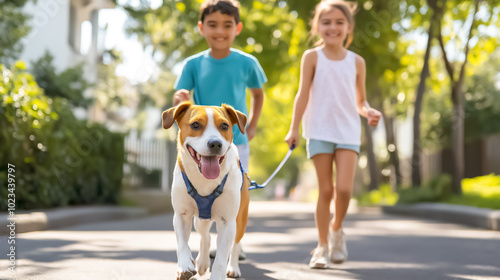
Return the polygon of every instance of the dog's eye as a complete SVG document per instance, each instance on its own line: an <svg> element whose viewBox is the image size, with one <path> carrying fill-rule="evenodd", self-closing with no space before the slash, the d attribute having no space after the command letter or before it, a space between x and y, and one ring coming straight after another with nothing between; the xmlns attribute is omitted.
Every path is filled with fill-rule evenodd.
<svg viewBox="0 0 500 280"><path fill-rule="evenodd" d="M201 129L201 124L198 122L194 122L190 125L193 130L197 130Z"/></svg>
<svg viewBox="0 0 500 280"><path fill-rule="evenodd" d="M223 123L220 125L220 129L224 131L227 131L229 129L229 125L227 123Z"/></svg>

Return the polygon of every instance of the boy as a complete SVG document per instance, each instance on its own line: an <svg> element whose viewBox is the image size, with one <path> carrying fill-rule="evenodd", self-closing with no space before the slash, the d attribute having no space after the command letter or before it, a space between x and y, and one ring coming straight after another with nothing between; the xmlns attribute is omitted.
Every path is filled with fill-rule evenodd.
<svg viewBox="0 0 500 280"><path fill-rule="evenodd" d="M245 134L241 134L236 125L233 129L233 142L237 146L240 158L244 171L248 173L249 149L248 141L254 137L259 116L261 112L264 97L262 87L267 79L259 63L255 57L238 50L230 48L237 35L241 32L242 24L239 19L239 2L235 0L207 0L202 5L200 11L200 20L198 24L201 33L205 38L210 48L185 60L183 69L174 86L177 91L174 95L173 104L175 106L184 101L188 101L192 89L194 102L199 105L206 105L219 106L223 103L228 104L248 116L248 112L246 104L246 88L250 89L253 100L249 116L247 129Z"/></svg>

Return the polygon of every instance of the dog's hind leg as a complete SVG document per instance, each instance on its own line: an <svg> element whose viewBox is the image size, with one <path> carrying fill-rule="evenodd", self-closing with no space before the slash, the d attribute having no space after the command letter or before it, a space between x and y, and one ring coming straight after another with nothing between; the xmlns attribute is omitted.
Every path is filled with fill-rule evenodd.
<svg viewBox="0 0 500 280"><path fill-rule="evenodd" d="M210 260L209 253L211 237L209 232L213 221L207 221L201 220L197 217L195 217L194 225L197 232L200 234L201 238L200 246L200 250L196 259L196 263L197 269L200 275L205 274L210 266Z"/></svg>
<svg viewBox="0 0 500 280"><path fill-rule="evenodd" d="M249 192L248 188L250 184L250 181L247 176L244 177L245 181L241 190L241 197L240 206L238 214L236 221L237 225L236 234L234 244L232 248L229 260L227 271L227 277L237 278L241 276L241 274L238 263L241 246L240 242L245 232L248 219L249 197Z"/></svg>

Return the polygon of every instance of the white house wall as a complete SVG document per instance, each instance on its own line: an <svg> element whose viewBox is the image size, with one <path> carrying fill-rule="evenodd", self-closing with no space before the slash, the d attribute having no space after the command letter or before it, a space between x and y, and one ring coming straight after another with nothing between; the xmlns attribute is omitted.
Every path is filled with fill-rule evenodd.
<svg viewBox="0 0 500 280"><path fill-rule="evenodd" d="M21 59L29 63L37 60L44 55L47 50L54 56L54 65L57 71L61 71L74 66L82 62L86 62L86 75L88 80L94 83L97 64L97 60L100 55L97 51L98 28L97 11L101 9L115 8L111 0L40 0L38 1L30 1L24 6L24 11L32 16L30 23L32 30L28 36L22 40L24 48ZM93 26L92 30L95 34L88 40L92 41L87 55L80 55L81 24L85 21L90 21ZM71 5L74 9L73 19L71 19Z"/></svg>
<svg viewBox="0 0 500 280"><path fill-rule="evenodd" d="M68 36L69 32L69 0L45 0L34 3L30 1L24 6L24 11L32 16L30 23L32 29L29 35L22 40L24 47L20 59L30 64L44 55L47 50L55 57L53 63L57 71L61 71L69 67L75 66L78 62L82 61L81 56L73 51L69 44Z"/></svg>

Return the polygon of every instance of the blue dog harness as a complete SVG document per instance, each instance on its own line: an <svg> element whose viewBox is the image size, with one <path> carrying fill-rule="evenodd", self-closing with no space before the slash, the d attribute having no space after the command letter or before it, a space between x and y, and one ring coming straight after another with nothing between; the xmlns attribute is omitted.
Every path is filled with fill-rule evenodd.
<svg viewBox="0 0 500 280"><path fill-rule="evenodd" d="M212 206L216 198L221 195L229 173L225 175L225 176L219 185L212 193L207 196L201 196L197 191L189 180L186 174L181 171L188 193L195 201L197 205L199 212L199 219L206 219L211 220L211 214ZM240 188L241 191L243 184L244 176L244 172L242 168L241 161L240 164L240 168L242 175L242 185Z"/></svg>

